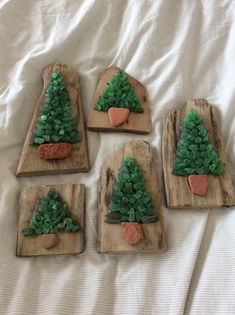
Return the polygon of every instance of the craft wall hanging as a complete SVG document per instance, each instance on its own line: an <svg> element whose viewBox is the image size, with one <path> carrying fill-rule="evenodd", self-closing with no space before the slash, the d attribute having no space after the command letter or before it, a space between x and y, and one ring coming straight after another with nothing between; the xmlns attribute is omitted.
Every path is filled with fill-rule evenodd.
<svg viewBox="0 0 235 315"><path fill-rule="evenodd" d="M16 256L22 256L56 255L59 254L78 254L84 251L84 222L85 200L85 185L74 185L66 184L64 185L42 186L31 186L23 188L20 195L19 216L17 238L17 243Z"/></svg>
<svg viewBox="0 0 235 315"><path fill-rule="evenodd" d="M43 71L42 77L43 79L43 88L37 103L29 129L26 137L17 171L18 176L67 173L78 172L84 172L89 170L86 137L84 126L82 107L80 96L80 92L78 75L72 68L60 63L47 66Z"/></svg>
<svg viewBox="0 0 235 315"><path fill-rule="evenodd" d="M223 142L221 128L217 110L213 107L209 105L207 101L203 99L188 100L183 106L169 114L166 120L163 132L162 145L162 154L164 177L167 206L170 208L213 208L225 206L231 206L235 204L234 192Z"/></svg>
<svg viewBox="0 0 235 315"><path fill-rule="evenodd" d="M98 252L152 252L163 251L167 249L164 233L162 209L162 202L155 169L154 168L153 156L151 148L147 142L140 140L136 140L128 143L113 155L109 157L102 167L99 188L98 211Z"/></svg>
<svg viewBox="0 0 235 315"><path fill-rule="evenodd" d="M117 67L113 66L105 70L100 79L94 97L92 101L92 105L89 111L87 126L90 131L103 131L128 132L146 134L151 132L152 128L146 89L141 83Z"/></svg>

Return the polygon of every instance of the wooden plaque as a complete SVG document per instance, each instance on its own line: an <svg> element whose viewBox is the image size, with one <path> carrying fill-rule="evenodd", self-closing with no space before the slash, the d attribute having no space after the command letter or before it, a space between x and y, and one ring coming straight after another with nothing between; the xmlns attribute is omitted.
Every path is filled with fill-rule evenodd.
<svg viewBox="0 0 235 315"><path fill-rule="evenodd" d="M214 107L210 106L206 100L202 99L188 100L183 106L176 110L171 112L167 117L163 132L162 145L162 153L165 187L167 207L172 208L217 208L225 206L231 206L235 204L234 191L227 161L226 154L222 138L222 135L218 112ZM209 181L207 196L198 196L193 194L190 189L186 177L172 175L173 161L175 157L177 145L177 140L179 135L182 118L192 109L197 110L203 119L205 125L209 131L210 143L212 143L224 165L224 174L220 176L208 175Z"/></svg>
<svg viewBox="0 0 235 315"><path fill-rule="evenodd" d="M56 185L34 186L24 187L21 192L20 196L18 229L17 234L17 241L16 256L31 256L73 254L79 254L83 252L84 248L85 228L84 229L85 219L85 186L76 184L65 184L63 185ZM27 223L30 219L38 204L42 197L44 197L49 192L50 188L53 188L60 193L63 199L67 203L72 217L77 220L81 228L78 232L69 233L63 232L57 233L60 239L59 244L50 250L45 249L40 245L39 238L41 236L25 236L21 234L21 230L26 227Z"/></svg>
<svg viewBox="0 0 235 315"><path fill-rule="evenodd" d="M99 187L98 210L98 238L97 242L98 252L112 252L116 253L125 252L133 253L138 252L150 252L165 251L167 248L164 233L163 223L162 202L156 172L154 166L152 151L150 146L147 142L140 140L130 142L109 158L107 160L102 167ZM112 193L114 182L118 174L123 158L131 155L137 162L143 171L146 187L152 197L155 208L159 217L159 222L141 224L145 239L138 244L133 246L129 245L122 240L121 231L121 224L109 224L105 222L105 216L108 212L108 205L110 197Z"/></svg>
<svg viewBox="0 0 235 315"><path fill-rule="evenodd" d="M17 176L26 176L55 174L81 172L85 172L89 170L89 167L86 138L82 107L80 96L80 90L78 76L77 72L64 64L58 63L47 66L43 71L42 77L43 81L43 87L39 98L37 102L30 126L26 137L17 171ZM47 88L49 77L50 79L52 71L58 71L62 73L69 96L72 109L72 114L77 122L77 126L80 137L80 141L78 143L72 144L72 153L68 158L59 160L45 160L40 158L36 153L38 146L34 145L31 145L37 120L40 114L40 109L43 102L45 89Z"/></svg>
<svg viewBox="0 0 235 315"><path fill-rule="evenodd" d="M107 68L101 76L100 80L97 87L88 116L87 128L92 131L113 132L126 132L144 134L149 134L152 130L152 125L151 123L149 106L147 96L147 92L145 88L142 84L132 77L126 74L128 78L130 83L134 89L137 96L139 97L141 106L144 110L144 113L136 113L130 112L129 116L128 121L121 125L117 127L112 127L109 121L107 112L98 111L94 109L94 105L95 105L99 98L103 93L106 87L108 82L110 82L112 78L120 69L117 67L112 66L112 67Z"/></svg>

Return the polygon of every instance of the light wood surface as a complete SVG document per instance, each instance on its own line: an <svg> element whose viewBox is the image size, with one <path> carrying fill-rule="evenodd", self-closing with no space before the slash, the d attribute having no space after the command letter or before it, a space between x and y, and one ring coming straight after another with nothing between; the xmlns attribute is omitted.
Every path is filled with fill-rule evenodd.
<svg viewBox="0 0 235 315"><path fill-rule="evenodd" d="M126 252L134 253L137 252L150 252L165 251L167 248L164 233L163 223L162 202L155 168L154 167L153 154L150 146L147 142L140 140L130 142L113 155L109 157L102 167L101 172L101 176L99 186L98 211L98 242L97 244L99 252L117 252L115 253ZM138 244L134 246L129 245L122 240L121 231L121 224L109 224L105 222L105 216L108 212L108 205L113 189L114 182L118 174L123 158L128 156L132 156L137 162L143 171L146 185L146 188L151 194L156 211L160 219L159 222L142 224L142 227L145 239Z"/></svg>
<svg viewBox="0 0 235 315"><path fill-rule="evenodd" d="M26 137L17 171L17 176L26 176L54 174L68 173L81 172L85 172L89 170L86 135L84 125L84 121L81 101L80 96L80 90L78 76L77 72L64 64L58 63L47 66L43 71L42 77L43 81L43 86L42 91L36 105L30 126ZM63 76L69 96L72 109L72 114L77 122L77 126L80 137L80 142L72 145L72 151L69 158L58 160L45 160L38 157L36 153L38 146L32 144L31 146L37 120L40 114L40 109L43 102L44 94L46 88L48 84L48 81L53 71L60 71Z"/></svg>
<svg viewBox="0 0 235 315"><path fill-rule="evenodd" d="M130 83L134 89L136 94L139 98L141 103L141 107L144 109L144 113L136 113L130 112L127 123L126 122L120 126L116 127L111 126L109 121L107 112L105 112L94 110L94 106L100 97L103 93L106 87L108 82L110 82L112 78L120 69L113 66L106 69L102 74L99 82L94 96L92 102L88 117L87 128L92 131L113 132L126 132L144 134L149 134L152 130L152 125L150 115L150 111L147 96L147 92L145 88L142 84L132 77L126 74L128 78Z"/></svg>
<svg viewBox="0 0 235 315"><path fill-rule="evenodd" d="M202 99L195 100L188 100L183 106L176 110L171 112L167 117L163 132L162 145L162 153L165 187L167 206L170 208L216 208L224 206L231 206L235 204L234 191L233 187L225 150L223 142L220 122L218 112L214 107L210 106L206 100ZM203 197L194 195L190 189L187 181L187 177L177 176L172 175L172 168L177 146L177 140L179 135L182 118L192 109L197 110L202 117L205 124L209 131L210 138L210 142L214 145L217 152L225 167L225 173L221 176L208 175L209 183L207 195Z"/></svg>
<svg viewBox="0 0 235 315"><path fill-rule="evenodd" d="M85 219L85 186L76 184L66 184L62 185L31 186L23 188L20 195L18 228L17 233L17 241L16 256L28 256L51 255L74 254L78 254L82 253L84 249L85 231L84 225ZM37 205L43 196L47 195L47 194L51 187L60 193L63 199L67 203L72 217L77 220L81 228L80 231L73 233L69 233L61 232L57 233L60 239L59 244L55 247L49 250L42 247L39 240L40 236L25 236L21 234L21 230L26 226L36 208Z"/></svg>

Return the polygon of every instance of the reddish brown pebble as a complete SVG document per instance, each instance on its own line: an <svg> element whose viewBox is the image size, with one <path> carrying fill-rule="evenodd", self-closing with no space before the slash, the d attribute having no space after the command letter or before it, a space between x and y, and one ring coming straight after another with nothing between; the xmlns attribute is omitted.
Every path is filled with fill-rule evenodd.
<svg viewBox="0 0 235 315"><path fill-rule="evenodd" d="M191 175L189 176L188 177L188 182L191 190L195 195L204 196L207 194L208 182L208 175Z"/></svg>
<svg viewBox="0 0 235 315"><path fill-rule="evenodd" d="M43 234L42 236L41 234L40 242L42 247L46 249L50 249L56 246L59 242L59 237L55 234Z"/></svg>
<svg viewBox="0 0 235 315"><path fill-rule="evenodd" d="M121 225L122 233L122 237L125 242L130 245L135 245L143 240L144 237L141 225L139 223L133 222L122 222Z"/></svg>
<svg viewBox="0 0 235 315"><path fill-rule="evenodd" d="M52 143L48 144L42 144L38 147L37 152L37 154L40 158L48 160L55 159L63 159L69 157L71 153L72 147L73 146L69 143Z"/></svg>
<svg viewBox="0 0 235 315"><path fill-rule="evenodd" d="M116 127L121 125L127 121L129 114L130 110L126 108L120 108L111 107L108 111L108 115L111 126Z"/></svg>

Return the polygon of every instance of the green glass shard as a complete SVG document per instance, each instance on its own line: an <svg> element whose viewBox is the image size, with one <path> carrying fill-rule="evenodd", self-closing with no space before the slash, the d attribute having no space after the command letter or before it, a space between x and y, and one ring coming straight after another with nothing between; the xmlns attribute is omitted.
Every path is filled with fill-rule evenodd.
<svg viewBox="0 0 235 315"><path fill-rule="evenodd" d="M44 97L44 101L41 109L41 113L37 122L33 139L33 144L52 143L64 142L71 143L75 143L79 141L79 137L77 128L71 112L71 107L68 92L67 92L62 74L59 72L52 72L51 78L49 80L48 85L46 89Z"/></svg>
<svg viewBox="0 0 235 315"><path fill-rule="evenodd" d="M99 98L99 99L93 108L99 111L108 111L109 107L127 108L131 111L137 113L143 113L144 111L140 104L140 101L135 92L126 75L123 71L118 71L107 85L106 89L105 89L103 94Z"/></svg>
<svg viewBox="0 0 235 315"><path fill-rule="evenodd" d="M69 210L67 204L63 200L59 193L51 189L48 194L42 198L35 211L32 216L27 225L21 232L24 235L30 235L37 234L35 235L54 233L59 231L74 232L78 231L80 228L79 224L72 218L70 216Z"/></svg>
<svg viewBox="0 0 235 315"><path fill-rule="evenodd" d="M179 176L187 176L195 174L208 174L219 175L223 174L224 170L223 164L215 150L212 144L209 143L209 137L208 130L205 126L203 121L201 117L197 111L191 110L186 116L183 120L181 125L181 129L180 136L178 141L175 160L173 162L173 169L172 174Z"/></svg>
<svg viewBox="0 0 235 315"><path fill-rule="evenodd" d="M117 178L114 184L114 189L108 206L110 210L106 217L106 222L111 223L115 223L127 221L128 222L137 222L141 223L148 222L154 222L158 220L151 196L148 192L145 187L144 175L141 169L135 160L131 157L126 157L123 161Z"/></svg>

